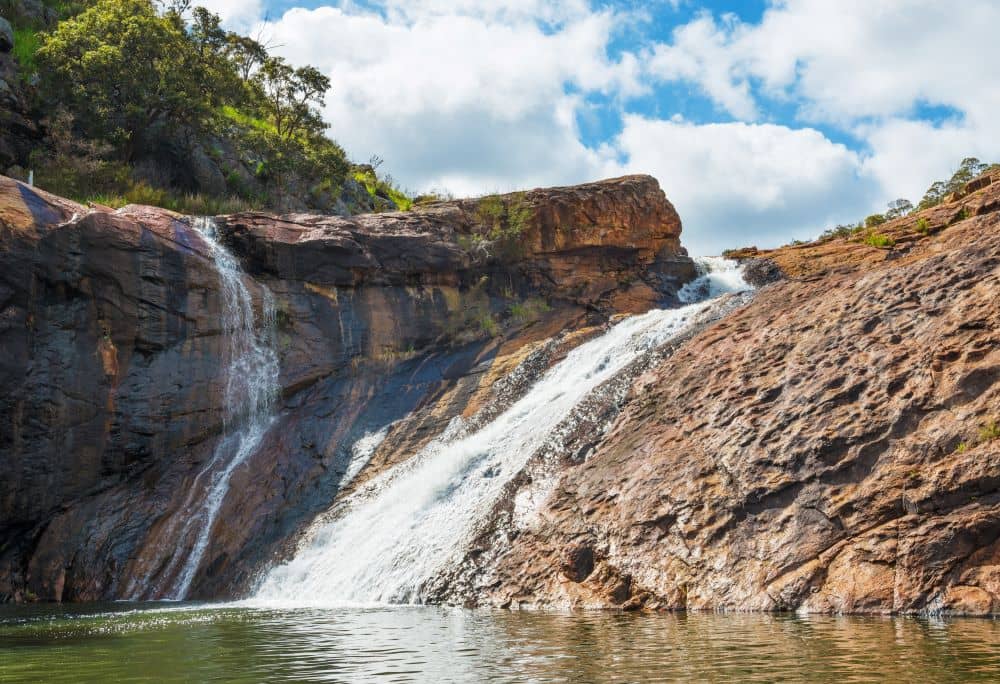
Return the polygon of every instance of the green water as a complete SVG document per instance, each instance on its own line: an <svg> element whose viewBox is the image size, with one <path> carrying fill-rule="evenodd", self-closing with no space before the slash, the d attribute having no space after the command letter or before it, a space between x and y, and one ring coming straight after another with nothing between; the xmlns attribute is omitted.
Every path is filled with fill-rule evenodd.
<svg viewBox="0 0 1000 684"><path fill-rule="evenodd" d="M426 608L319 610L113 604L81 607L0 607L0 682L53 682L216 681L235 682L482 682L795 681L828 682L892 681L899 682L1000 681L1000 621L692 614L539 613Z"/></svg>

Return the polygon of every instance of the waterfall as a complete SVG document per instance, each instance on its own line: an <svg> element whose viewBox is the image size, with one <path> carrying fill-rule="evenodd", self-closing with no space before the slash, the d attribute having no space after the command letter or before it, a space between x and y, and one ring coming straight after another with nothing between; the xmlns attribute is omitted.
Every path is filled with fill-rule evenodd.
<svg viewBox="0 0 1000 684"><path fill-rule="evenodd" d="M378 475L312 523L292 560L269 570L252 600L263 603L318 604L419 603L426 599L422 591L435 575L459 561L474 535L477 523L487 517L509 481L521 470L534 452L556 438L556 428L588 394L616 375L645 352L684 332L710 304L708 300L694 301L698 293L715 297L724 291L749 290L733 262L713 259L700 262L702 274L684 294L685 307L653 311L622 320L600 336L574 348L563 360L546 371L527 393L491 422L468 434L457 419L443 434L410 459Z"/></svg>
<svg viewBox="0 0 1000 684"><path fill-rule="evenodd" d="M261 284L262 307L260 325L256 325L252 298L244 280L245 276L236 258L218 241L214 219L206 217L192 218L192 224L209 245L220 280L222 297L221 328L226 340L224 433L212 457L194 481L183 512L186 516L177 541L195 538L190 552L186 557L179 553L167 568L171 572L182 559L183 565L169 595L176 600L185 599L206 551L213 526L227 494L233 472L254 452L273 420L272 409L279 390L278 382L279 364L273 341L275 310L273 294ZM205 492L199 503L194 500L200 492Z"/></svg>

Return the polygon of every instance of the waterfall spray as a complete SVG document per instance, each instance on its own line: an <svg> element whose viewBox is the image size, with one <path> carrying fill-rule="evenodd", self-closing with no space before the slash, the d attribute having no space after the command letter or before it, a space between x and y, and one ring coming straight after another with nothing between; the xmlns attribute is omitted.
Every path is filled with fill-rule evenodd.
<svg viewBox="0 0 1000 684"><path fill-rule="evenodd" d="M559 425L588 394L623 370L640 355L687 331L710 303L696 299L749 288L736 271L734 262L714 260L701 263L702 277L684 293L683 301L694 302L677 309L652 311L629 318L611 327L606 333L575 348L564 359L544 373L528 392L494 420L472 433L452 428L410 459L378 475L313 523L293 560L270 570L253 599L264 603L319 604L423 603L428 582L459 561L474 536L477 524L489 514L507 485L535 452L554 438Z"/></svg>
<svg viewBox="0 0 1000 684"><path fill-rule="evenodd" d="M218 241L215 222L210 217L193 218L193 226L209 244L220 279L222 298L222 330L227 339L224 434L211 459L195 479L184 510L189 511L178 536L179 542L195 536L190 553L185 557L179 553L167 568L170 573L182 559L183 565L168 596L178 600L186 597L208 546L213 526L227 494L232 474L254 452L273 420L273 405L279 390L278 382L279 364L273 341L275 310L273 295L265 286L261 285L262 305L260 325L256 325L252 298L244 282L244 274L237 259ZM193 500L200 492L205 492L199 503Z"/></svg>

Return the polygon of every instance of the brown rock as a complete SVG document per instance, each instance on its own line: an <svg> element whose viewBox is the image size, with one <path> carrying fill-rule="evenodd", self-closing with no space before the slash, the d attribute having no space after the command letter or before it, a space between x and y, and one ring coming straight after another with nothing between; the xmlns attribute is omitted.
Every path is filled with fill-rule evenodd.
<svg viewBox="0 0 1000 684"><path fill-rule="evenodd" d="M643 309L667 298L694 270L679 244L680 220L652 178L630 177L573 188L529 191L522 199L531 210L523 228L524 250L514 258L480 258L458 241L483 229L475 201L454 202L406 213L353 217L238 215L221 220L220 231L253 277L245 280L259 309L262 282L275 294L282 395L275 425L230 483L235 495L226 498L193 589L198 596L231 596L246 587L263 562L293 543L297 532L336 497L354 439L403 418L373 462L385 465L426 443L454 417L489 403L490 386L546 338L621 311ZM184 217L151 207L83 207L0 176L0 540L0 598L75 600L162 596L175 577L166 561L189 550L190 540L177 541L178 521L190 512L188 498L225 428L223 407L226 336L220 325L221 287L207 244ZM533 298L549 305L531 320L514 320L509 305Z"/></svg>
<svg viewBox="0 0 1000 684"><path fill-rule="evenodd" d="M678 609L799 610L817 612L908 613L936 611L978 615L996 613L1000 604L1000 440L987 427L1000 419L1000 190L994 182L960 201L924 212L938 227L929 237L912 233L913 216L882 227L898 239L895 259L864 245L838 240L762 253L792 277L761 290L753 301L695 335L633 385L632 400L586 462L567 466L535 522L507 547L499 547L480 570L493 584L474 590L476 601L501 604L515 585L522 605L621 606L623 577L630 577L629 595L647 597L644 605ZM602 554L605 568L580 585L565 581L565 550L584 534Z"/></svg>

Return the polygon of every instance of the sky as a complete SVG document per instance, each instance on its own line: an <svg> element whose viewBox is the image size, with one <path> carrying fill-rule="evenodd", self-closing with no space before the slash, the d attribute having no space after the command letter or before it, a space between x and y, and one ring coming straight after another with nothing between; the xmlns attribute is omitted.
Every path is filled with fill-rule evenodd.
<svg viewBox="0 0 1000 684"><path fill-rule="evenodd" d="M331 134L356 162L378 155L395 181L410 192L446 191L458 196L577 183L638 172L654 175L683 218L683 242L692 254L714 254L730 247L756 245L762 248L813 237L834 224L857 221L899 197L917 202L933 180L947 178L965 156L1000 162L1000 40L1000 1L980 0L947 3L936 0L564 0L199 0L222 16L228 27L261 36L292 63L317 65L333 82L323 112Z"/></svg>

